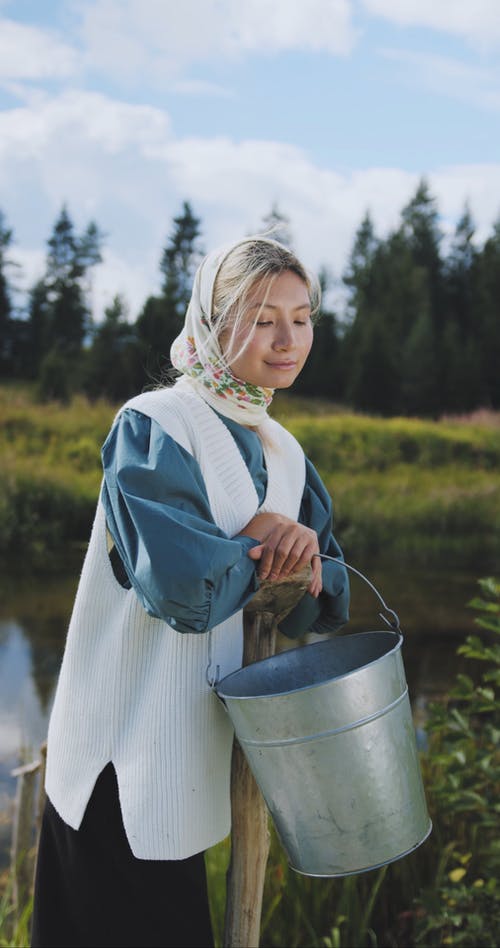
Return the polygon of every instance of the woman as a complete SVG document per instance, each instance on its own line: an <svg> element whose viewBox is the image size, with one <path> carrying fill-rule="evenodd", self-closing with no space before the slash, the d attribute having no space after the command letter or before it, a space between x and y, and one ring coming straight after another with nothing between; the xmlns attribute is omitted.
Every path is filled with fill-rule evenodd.
<svg viewBox="0 0 500 948"><path fill-rule="evenodd" d="M275 390L289 388L303 367L311 347L319 291L296 256L276 241L254 236L209 254L198 269L183 331L174 343L170 358L181 376L173 386L139 395L120 410L102 450L104 477L93 530L78 589L49 727L46 787L48 797L38 856L32 946L212 945L203 853L230 833L229 780L233 729L207 682L208 640L221 678L241 666L243 609L263 579L277 580L311 563L312 576L308 592L280 627L286 635L333 631L347 620L348 583L344 566L314 557L319 552L342 557L331 531L331 502L320 479L295 439L266 413Z"/></svg>

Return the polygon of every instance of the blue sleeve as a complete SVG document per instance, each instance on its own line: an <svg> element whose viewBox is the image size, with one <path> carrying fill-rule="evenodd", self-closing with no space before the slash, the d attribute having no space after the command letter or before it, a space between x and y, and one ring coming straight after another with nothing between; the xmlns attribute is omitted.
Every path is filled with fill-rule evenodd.
<svg viewBox="0 0 500 948"><path fill-rule="evenodd" d="M122 412L109 434L102 450L104 478L101 496L109 530L130 583L147 612L153 616L163 619L180 632L205 632L242 608L258 588L255 564L246 553L258 542L248 537L229 537L214 523L203 478L196 460L149 417L130 409Z"/></svg>
<svg viewBox="0 0 500 948"><path fill-rule="evenodd" d="M280 624L280 631L290 638L297 638L306 632L325 633L334 632L347 622L349 617L349 582L346 568L341 564L323 560L322 565L323 590L317 600L307 592L298 604ZM317 531L320 553L343 560L342 551L332 532L333 515L331 499L313 464L306 457L306 481L298 521Z"/></svg>

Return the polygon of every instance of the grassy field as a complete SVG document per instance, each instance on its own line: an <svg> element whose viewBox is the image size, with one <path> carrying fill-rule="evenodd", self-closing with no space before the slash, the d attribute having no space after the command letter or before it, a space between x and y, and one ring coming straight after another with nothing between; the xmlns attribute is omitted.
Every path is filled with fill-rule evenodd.
<svg viewBox="0 0 500 948"><path fill-rule="evenodd" d="M469 947L498 944L500 905L498 826L500 765L498 752L500 664L500 583L483 580L483 600L477 601L482 637L471 637L461 651L469 663L470 675L460 675L448 699L429 711L426 726L429 747L422 753L424 779L434 830L427 843L410 856L380 870L336 880L309 879L292 872L274 835L267 873L261 947L332 948L423 948L448 945ZM488 569L498 574L500 550L500 414L482 412L468 418L450 418L434 422L411 419L383 419L349 414L332 405L278 396L272 411L299 439L326 482L334 500L337 535L349 558L367 552L428 562L444 557L475 567L489 559ZM33 567L50 568L73 544L82 548L87 541L100 481L100 451L117 406L77 398L68 406L34 404L27 389L0 388L0 553ZM207 856L211 901L217 945L221 945L228 842L213 848ZM29 906L16 926L7 890L0 900L0 946L26 946Z"/></svg>
<svg viewBox="0 0 500 948"><path fill-rule="evenodd" d="M329 404L279 395L273 404L273 413L297 437L325 481L334 501L336 533L348 557L370 554L404 557L419 562L446 557L461 562L493 563L500 553L500 414L481 412L468 418L431 421L402 418L383 419L347 413ZM50 552L55 555L70 544L84 544L88 537L101 477L100 450L117 407L101 401L91 403L79 396L67 406L34 403L27 388L0 387L0 553L46 563Z"/></svg>

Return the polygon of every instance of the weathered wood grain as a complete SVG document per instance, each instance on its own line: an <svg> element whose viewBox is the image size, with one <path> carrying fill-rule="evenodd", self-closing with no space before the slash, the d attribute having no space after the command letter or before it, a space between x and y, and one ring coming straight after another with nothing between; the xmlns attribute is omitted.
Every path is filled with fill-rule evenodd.
<svg viewBox="0 0 500 948"><path fill-rule="evenodd" d="M233 747L231 780L232 831L231 836L231 856L227 877L226 913L223 944L225 948L258 948L259 942L263 892L270 840L267 807L236 738ZM310 582L312 569L308 568L277 582L264 581L244 612L244 645L243 666L266 658L275 653L277 625L293 608L302 597Z"/></svg>

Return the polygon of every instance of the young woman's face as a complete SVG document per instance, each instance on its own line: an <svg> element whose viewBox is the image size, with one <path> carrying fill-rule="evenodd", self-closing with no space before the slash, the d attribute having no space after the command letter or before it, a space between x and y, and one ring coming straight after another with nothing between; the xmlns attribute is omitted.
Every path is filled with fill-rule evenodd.
<svg viewBox="0 0 500 948"><path fill-rule="evenodd" d="M255 285L249 293L246 319L235 339L233 351L237 352L246 341L245 350L229 363L234 376L243 381L262 387L277 389L290 387L303 367L310 351L313 339L313 329L311 319L311 306L307 286L294 271L286 271L273 279L265 278ZM229 335L227 331L222 334L220 341L222 349L226 354Z"/></svg>

